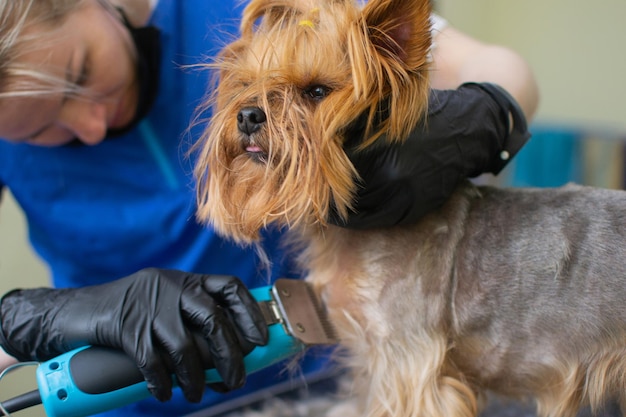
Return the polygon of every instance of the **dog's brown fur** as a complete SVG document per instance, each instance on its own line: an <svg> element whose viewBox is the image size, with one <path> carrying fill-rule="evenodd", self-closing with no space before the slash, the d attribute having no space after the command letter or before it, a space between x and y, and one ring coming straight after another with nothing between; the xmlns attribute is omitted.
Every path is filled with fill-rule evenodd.
<svg viewBox="0 0 626 417"><path fill-rule="evenodd" d="M345 129L362 113L370 114L367 146L377 140L403 140L427 109L430 33L428 0L371 0L363 8L347 0L252 0L244 12L241 38L226 47L215 65L219 70L219 87L212 103L214 112L197 165L199 218L210 223L219 232L245 245L258 240L260 230L271 223L287 227L305 245L301 263L326 303L342 343L350 353L362 414L371 417L474 417L486 389L515 397L536 399L541 416L573 416L581 406L600 407L607 398L617 399L625 407L626 372L626 193L575 186L553 189L500 189L463 184L440 210L433 212L414 226L366 231L346 230L326 223L333 204L341 215L348 215L358 182L355 170L342 149ZM390 116L382 124L373 124L383 102Z"/></svg>

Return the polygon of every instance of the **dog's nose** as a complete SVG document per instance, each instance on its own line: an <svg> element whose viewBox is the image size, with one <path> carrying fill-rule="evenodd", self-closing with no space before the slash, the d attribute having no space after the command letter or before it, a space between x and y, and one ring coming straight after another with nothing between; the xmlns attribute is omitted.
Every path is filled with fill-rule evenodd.
<svg viewBox="0 0 626 417"><path fill-rule="evenodd" d="M237 116L238 128L241 132L249 135L259 130L261 126L267 119L266 115L262 109L258 107L248 107L241 109Z"/></svg>

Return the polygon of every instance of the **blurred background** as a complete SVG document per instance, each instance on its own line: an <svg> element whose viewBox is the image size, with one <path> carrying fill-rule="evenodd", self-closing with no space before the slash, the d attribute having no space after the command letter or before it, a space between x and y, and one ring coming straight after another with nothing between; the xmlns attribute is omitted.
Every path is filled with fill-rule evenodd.
<svg viewBox="0 0 626 417"><path fill-rule="evenodd" d="M435 0L435 9L453 26L484 41L508 46L522 55L530 64L536 75L541 95L539 110L531 127L532 138L503 173L496 179L498 183L508 185L558 186L570 181L613 188L624 188L625 180L623 164L626 135L626 27L626 2L622 0L605 0L595 4L581 0L524 0Z"/></svg>
<svg viewBox="0 0 626 417"><path fill-rule="evenodd" d="M612 188L623 188L626 181L623 162L626 152L626 0L604 0L597 2L582 0L435 0L435 9L453 26L483 41L507 46L519 52L534 69L541 92L540 108L531 128L534 137L495 181L504 185L556 186L570 181ZM5 190L0 207L0 294L12 288L48 285L47 269L32 252L27 240L27 229L20 211L15 205L10 195ZM0 382L0 401L35 388L34 367L6 375ZM25 417L44 416L41 406L16 414Z"/></svg>

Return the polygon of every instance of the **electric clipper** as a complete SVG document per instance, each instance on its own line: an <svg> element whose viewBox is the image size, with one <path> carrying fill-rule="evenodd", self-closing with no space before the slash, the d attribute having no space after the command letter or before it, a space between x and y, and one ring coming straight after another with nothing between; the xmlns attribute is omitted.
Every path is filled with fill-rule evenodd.
<svg viewBox="0 0 626 417"><path fill-rule="evenodd" d="M36 373L40 401L30 399L30 406L42 403L48 417L82 417L121 407L151 396L145 381L132 360L121 351L103 347L87 346L72 351L40 364ZM336 337L324 309L308 284L302 280L280 279L271 286L252 289L251 293L259 303L269 329L269 340L267 346L256 346L244 359L247 373L252 373L295 355L312 345L336 344ZM218 382L222 379L213 367L205 371L206 383ZM4 401L3 405L9 412L23 409L12 406L16 399ZM23 396L36 396L37 390Z"/></svg>

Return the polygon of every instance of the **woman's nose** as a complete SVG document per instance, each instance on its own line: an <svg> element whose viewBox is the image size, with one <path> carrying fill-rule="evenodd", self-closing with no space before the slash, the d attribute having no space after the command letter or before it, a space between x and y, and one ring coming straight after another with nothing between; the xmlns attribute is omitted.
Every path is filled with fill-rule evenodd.
<svg viewBox="0 0 626 417"><path fill-rule="evenodd" d="M65 103L62 110L57 123L69 131L79 140L87 145L95 145L101 142L105 138L107 130L107 110L105 104L80 98L71 98L71 102Z"/></svg>

